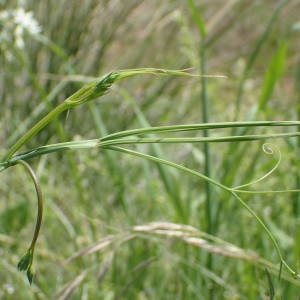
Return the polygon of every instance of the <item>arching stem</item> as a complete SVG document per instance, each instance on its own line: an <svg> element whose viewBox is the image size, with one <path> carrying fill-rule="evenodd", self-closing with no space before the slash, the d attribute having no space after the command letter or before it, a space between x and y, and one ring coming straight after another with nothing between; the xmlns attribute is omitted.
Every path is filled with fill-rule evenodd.
<svg viewBox="0 0 300 300"><path fill-rule="evenodd" d="M43 212L43 198L42 193L36 174L28 163L20 159L17 163L22 165L28 173L33 181L34 183L35 188L37 197L38 205L38 210L35 228L33 237L30 245L27 251L21 259L18 264L18 269L21 271L26 271L27 273L27 277L30 284L32 283L33 277L33 273L31 268L32 266L34 251L35 247L39 234L42 222Z"/></svg>

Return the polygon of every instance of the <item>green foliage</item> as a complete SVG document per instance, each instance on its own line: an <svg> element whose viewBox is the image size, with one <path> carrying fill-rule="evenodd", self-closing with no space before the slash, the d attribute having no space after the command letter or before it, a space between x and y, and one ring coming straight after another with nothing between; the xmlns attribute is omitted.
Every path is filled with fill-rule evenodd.
<svg viewBox="0 0 300 300"><path fill-rule="evenodd" d="M1 112L0 125L1 154L0 207L0 299L251 299L278 298L295 299L299 294L299 151L299 106L299 45L296 33L299 5L294 1L232 1L199 3L195 1L127 1L65 0L58 2L2 1L0 15ZM227 74L227 79L172 76L193 74ZM19 262L19 269L26 272L30 284L15 267L33 233L33 238L26 253ZM32 180L26 177L22 168L15 166L24 159L28 164L27 171ZM33 232L35 209L35 195L38 201L38 213L35 228ZM43 197L45 212L41 228ZM164 68L145 68L141 66L156 66ZM186 70L192 66L196 69L192 72ZM33 278L33 258L36 271Z"/></svg>
<svg viewBox="0 0 300 300"><path fill-rule="evenodd" d="M28 222L29 218L29 208L27 203L27 199L22 199L18 201L17 201L5 209L5 211L1 212L0 218L1 228L1 233L9 234L20 231Z"/></svg>
<svg viewBox="0 0 300 300"><path fill-rule="evenodd" d="M276 84L276 81L280 79L280 78L283 74L285 66L286 53L287 49L287 44L288 43L284 42L278 48L273 58L272 58L267 71L266 71L264 79L262 86L261 94L259 100L259 110L264 110L268 101L271 97L274 91L274 88Z"/></svg>
<svg viewBox="0 0 300 300"><path fill-rule="evenodd" d="M33 257L33 249L29 249L20 260L17 266L20 271L26 271L27 277L30 284L32 284L33 278L33 273L31 267L32 267Z"/></svg>

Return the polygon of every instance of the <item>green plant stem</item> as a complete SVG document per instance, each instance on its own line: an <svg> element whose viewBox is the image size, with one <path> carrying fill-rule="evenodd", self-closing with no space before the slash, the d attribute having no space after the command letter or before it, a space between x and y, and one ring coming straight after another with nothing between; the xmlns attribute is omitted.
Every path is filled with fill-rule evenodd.
<svg viewBox="0 0 300 300"><path fill-rule="evenodd" d="M294 137L300 137L300 132L291 132L289 133L268 134L256 135L235 136L221 137L208 137L164 138L152 137L154 138L133 138L111 139L107 139L106 137L99 139L66 142L48 145L39 147L14 156L8 160L0 163L0 172L12 165L16 164L19 160L25 160L42 155L65 150L86 149L124 144L170 143L188 143L227 142L255 141L279 138ZM150 128L149 128L139 130L142 134L144 131L151 132ZM178 129L180 126L173 126ZM164 132L164 127L162 127L162 132ZM158 132L156 128L154 132ZM137 130L133 133L137 134ZM129 135L128 131L126 134ZM125 135L120 134L121 136Z"/></svg>
<svg viewBox="0 0 300 300"><path fill-rule="evenodd" d="M116 151L143 158L149 160L156 162L161 163L185 172L198 177L228 192L234 196L238 201L255 219L261 226L267 234L274 246L279 257L281 263L293 277L300 279L300 274L293 270L283 258L280 248L275 238L271 232L268 228L260 218L237 194L233 189L229 188L207 176L196 171L190 169L178 164L163 159L139 152L119 147L113 146L108 146L103 148Z"/></svg>
<svg viewBox="0 0 300 300"><path fill-rule="evenodd" d="M206 180L205 184L206 196L206 206L205 204L206 209L207 233L213 233L212 209L211 197L212 193L211 186ZM209 103L207 89L207 82L206 78L201 78L202 88L201 96L202 104L202 117L203 123L209 123ZM204 166L204 174L211 178L211 152L209 144L205 143L203 147L204 155L205 159ZM203 42L200 52L201 62L200 68L202 72L206 72L206 49ZM204 137L209 137L209 131L206 129L204 129L203 132Z"/></svg>
<svg viewBox="0 0 300 300"><path fill-rule="evenodd" d="M125 153L128 154L143 158L170 166L185 172L196 176L220 188L225 190L230 191L231 189L227 187L207 176L203 174L183 166L172 162L170 161L139 152L132 150L116 146L103 146L102 149L107 149Z"/></svg>
<svg viewBox="0 0 300 300"><path fill-rule="evenodd" d="M42 222L43 212L43 198L41 189L37 178L34 171L28 163L22 160L20 160L16 163L22 165L28 173L34 183L35 188L37 196L38 206L38 210L35 228L32 240L30 245L28 249L21 259L18 264L18 269L21 271L27 271L27 277L30 284L32 283L33 277L32 266L34 254L35 247L39 234Z"/></svg>
<svg viewBox="0 0 300 300"><path fill-rule="evenodd" d="M281 251L276 239L275 238L271 232L265 224L255 212L237 195L236 191L233 190L226 187L228 192L230 192L239 202L255 219L261 226L267 234L270 239L272 242L280 259L281 264L285 266L288 272L290 272L293 277L298 278L300 279L300 274L293 270L283 258ZM280 269L279 274L281 271ZM279 276L280 278L280 273Z"/></svg>
<svg viewBox="0 0 300 300"><path fill-rule="evenodd" d="M28 131L11 147L6 155L3 159L3 161L6 161L12 157L31 137L35 135L42 129L47 125L57 116L68 108L68 105L64 102L63 102L51 111L43 118L38 122Z"/></svg>
<svg viewBox="0 0 300 300"><path fill-rule="evenodd" d="M47 125L56 117L65 110L70 109L76 106L84 104L96 98L104 95L114 83L121 79L131 77L137 75L149 74L156 75L172 75L194 77L205 77L214 78L218 77L225 78L221 75L200 75L187 73L186 70L174 70L151 68L141 68L139 69L128 69L111 72L90 83L85 85L69 97L62 103L60 104L51 111L20 138L8 151L2 161L6 161L10 158L32 137Z"/></svg>
<svg viewBox="0 0 300 300"><path fill-rule="evenodd" d="M295 80L295 84L296 104L296 115L298 120L300 120L300 60L299 60L296 67ZM296 195L293 200L293 210L295 217L300 217L300 194ZM296 188L300 188L300 175L298 171L298 168L296 168L295 177L295 184ZM295 150L297 154L296 157L299 158L300 156L300 136L296 141L295 146ZM298 159L297 161L297 165L300 166L299 161ZM298 126L298 130L300 131L300 126Z"/></svg>
<svg viewBox="0 0 300 300"><path fill-rule="evenodd" d="M199 53L200 61L200 72L207 72L207 49L206 40L208 36L206 26L204 19L202 15L197 8L194 1L189 1L189 4L192 9L193 14L192 15L194 20L197 25L199 33L201 40ZM205 185L206 198L205 201L206 227L209 234L213 234L214 230L213 221L212 192L212 187L208 181L205 181L204 185ZM209 101L207 89L207 81L205 78L201 78L201 93L200 98L202 110L201 112L202 118L203 123L208 123L210 115L209 106ZM204 157L204 173L207 177L211 177L212 170L211 169L211 151L209 143L204 143L203 147ZM207 259L207 267L209 270L213 270L213 257L209 252ZM214 299L214 290L212 286L209 291L210 295L210 299ZM207 129L204 129L203 132L204 137L209 137L210 133Z"/></svg>
<svg viewBox="0 0 300 300"><path fill-rule="evenodd" d="M202 137L170 138L166 137L166 138L153 137L145 138L127 138L112 140L103 141L101 139L101 146L111 145L124 144L136 144L159 143L201 143L199 142L205 143L230 142L253 141L286 137L295 137L300 136L300 132L293 133L272 134L264 135L256 135L236 136L214 137Z"/></svg>
<svg viewBox="0 0 300 300"><path fill-rule="evenodd" d="M175 125L154 127L150 127L134 129L130 130L122 131L116 133L110 134L102 138L102 141L134 135L150 133L176 132L197 130L210 129L232 128L239 127L263 127L284 126L282 127L289 126L300 126L300 121L254 121L250 122L231 122L209 123L192 124L180 125Z"/></svg>
<svg viewBox="0 0 300 300"><path fill-rule="evenodd" d="M37 196L38 206L38 210L36 222L35 229L32 241L29 248L30 249L34 250L35 245L38 237L42 222L43 212L43 198L41 188L38 182L38 180L35 174L35 173L31 167L28 163L20 159L17 163L22 165L26 170L34 183L35 188Z"/></svg>
<svg viewBox="0 0 300 300"><path fill-rule="evenodd" d="M40 227L42 218L42 196L35 174L27 163L22 160L47 153L69 149L78 149L100 147L103 149L109 149L125 153L143 158L176 168L177 169L198 177L206 181L210 184L214 185L232 194L240 203L243 206L247 209L263 228L271 240L275 247L281 261L281 262L293 276L300 279L300 276L284 261L279 247L275 238L260 218L256 214L237 194L239 192L246 192L250 194L252 191L244 191L233 188L230 188L214 180L210 177L206 175L169 161L156 157L131 150L115 146L112 146L121 143L125 144L130 143L146 142L151 143L160 143L164 141L169 142L182 142L187 141L191 142L191 140L187 138L163 138L159 139L155 138L141 138L137 139L130 139L110 140L102 142L101 139L63 143L45 146L30 151L21 155L14 156L11 160L6 162L7 164L4 168L17 163L20 163L27 168L35 184L38 198L38 203L39 207L35 233L29 250L33 252L34 247L36 242ZM299 132L291 133L272 135L262 135L260 136L256 135L254 139L264 139L272 137L272 138L281 136L299 136ZM250 137L244 136L238 137L234 136L232 137L228 137L228 140L236 140L248 138ZM204 140L209 138L198 138L198 140ZM208 139L217 140L219 138L211 138ZM222 137L223 141L227 137Z"/></svg>

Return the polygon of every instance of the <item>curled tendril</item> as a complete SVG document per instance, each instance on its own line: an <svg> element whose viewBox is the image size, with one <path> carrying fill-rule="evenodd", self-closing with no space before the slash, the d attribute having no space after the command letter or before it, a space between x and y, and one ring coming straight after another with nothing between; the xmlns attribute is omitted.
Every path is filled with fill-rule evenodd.
<svg viewBox="0 0 300 300"><path fill-rule="evenodd" d="M18 269L21 271L26 271L28 280L31 285L33 279L33 275L32 266L34 253L36 242L38 238L41 226L43 213L43 198L40 186L37 178L35 173L29 164L22 160L18 160L17 163L22 165L28 173L33 181L34 183L35 188L37 196L38 206L38 210L36 223L33 237L30 245L27 251L23 256L19 262L18 265Z"/></svg>
<svg viewBox="0 0 300 300"><path fill-rule="evenodd" d="M262 148L264 152L265 153L271 155L275 155L277 153L281 158L281 153L277 146L271 143L264 143L262 146Z"/></svg>
<svg viewBox="0 0 300 300"><path fill-rule="evenodd" d="M263 180L269 176L277 169L281 162L282 157L279 149L276 145L269 143L265 143L262 145L262 149L264 153L268 155L272 155L276 160L276 162L274 166L272 167L270 171L269 171L261 177L255 180L245 184L231 188L231 189L236 191L242 188L244 188L259 182Z"/></svg>

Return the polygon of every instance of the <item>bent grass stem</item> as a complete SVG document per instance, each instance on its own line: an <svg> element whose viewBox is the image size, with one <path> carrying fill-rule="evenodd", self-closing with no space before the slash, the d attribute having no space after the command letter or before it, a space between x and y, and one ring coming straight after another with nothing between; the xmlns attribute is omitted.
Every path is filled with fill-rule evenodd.
<svg viewBox="0 0 300 300"><path fill-rule="evenodd" d="M237 195L235 190L228 187L222 184L207 176L196 171L175 163L170 161L139 152L119 147L115 146L106 146L102 148L120 152L134 156L146 159L152 161L166 165L185 172L186 173L193 175L206 181L207 182L212 184L228 192L234 196L238 201L255 219L262 227L267 234L274 246L281 263L294 278L300 279L300 274L293 270L289 265L283 258L280 248L276 239L268 228L258 215L254 212L250 206L248 206L242 198Z"/></svg>
<svg viewBox="0 0 300 300"><path fill-rule="evenodd" d="M158 75L171 75L195 77L222 78L226 76L218 75L200 75L187 73L186 70L175 70L151 68L141 68L139 69L128 69L111 72L90 83L85 85L65 100L51 111L23 135L8 151L2 161L6 161L12 157L23 145L52 121L63 112L74 107L88 102L102 96L109 91L110 87L116 82L121 79L137 75L147 74Z"/></svg>
<svg viewBox="0 0 300 300"><path fill-rule="evenodd" d="M283 258L278 244L275 238L269 229L253 210L236 194L240 192L246 192L251 193L251 191L244 191L237 189L254 183L253 182L234 188L228 187L216 181L210 177L178 164L156 157L150 155L116 146L120 144L161 143L232 142L259 140L274 138L299 136L300 132L294 132L271 134L251 135L220 137L202 137L180 138L135 137L136 135L148 133L176 132L181 131L214 129L218 128L268 126L297 126L300 122L241 122L182 125L154 127L125 131L109 135L100 139L60 143L56 144L39 147L22 154L14 155L24 144L46 126L61 113L69 109L87 102L104 95L110 88L112 84L121 79L135 75L142 74L175 75L206 77L221 77L219 76L193 75L184 71L146 68L142 69L136 69L122 70L110 73L84 86L51 111L22 136L8 151L4 158L0 163L0 172L9 167L16 164L21 164L29 174L34 183L36 191L38 203L38 211L34 234L29 248L18 264L19 271L27 271L28 282L32 283L33 275L31 268L33 260L34 251L42 222L43 208L43 199L41 190L36 176L29 164L23 160L44 154L63 150L74 149L79 149L99 147L105 149L121 152L169 166L202 179L208 184L212 184L229 193L249 212L262 227L267 234L274 246L279 257L281 263L294 277L299 279L300 275L291 268Z"/></svg>
<svg viewBox="0 0 300 300"><path fill-rule="evenodd" d="M31 167L28 163L22 160L20 160L16 163L22 165L30 176L34 184L36 192L38 205L38 210L35 228L33 237L30 245L27 251L21 259L18 264L18 269L21 271L26 271L27 273L27 277L30 284L32 283L33 277L32 266L35 247L39 234L42 222L43 212L43 198L41 189L37 178L35 173Z"/></svg>

